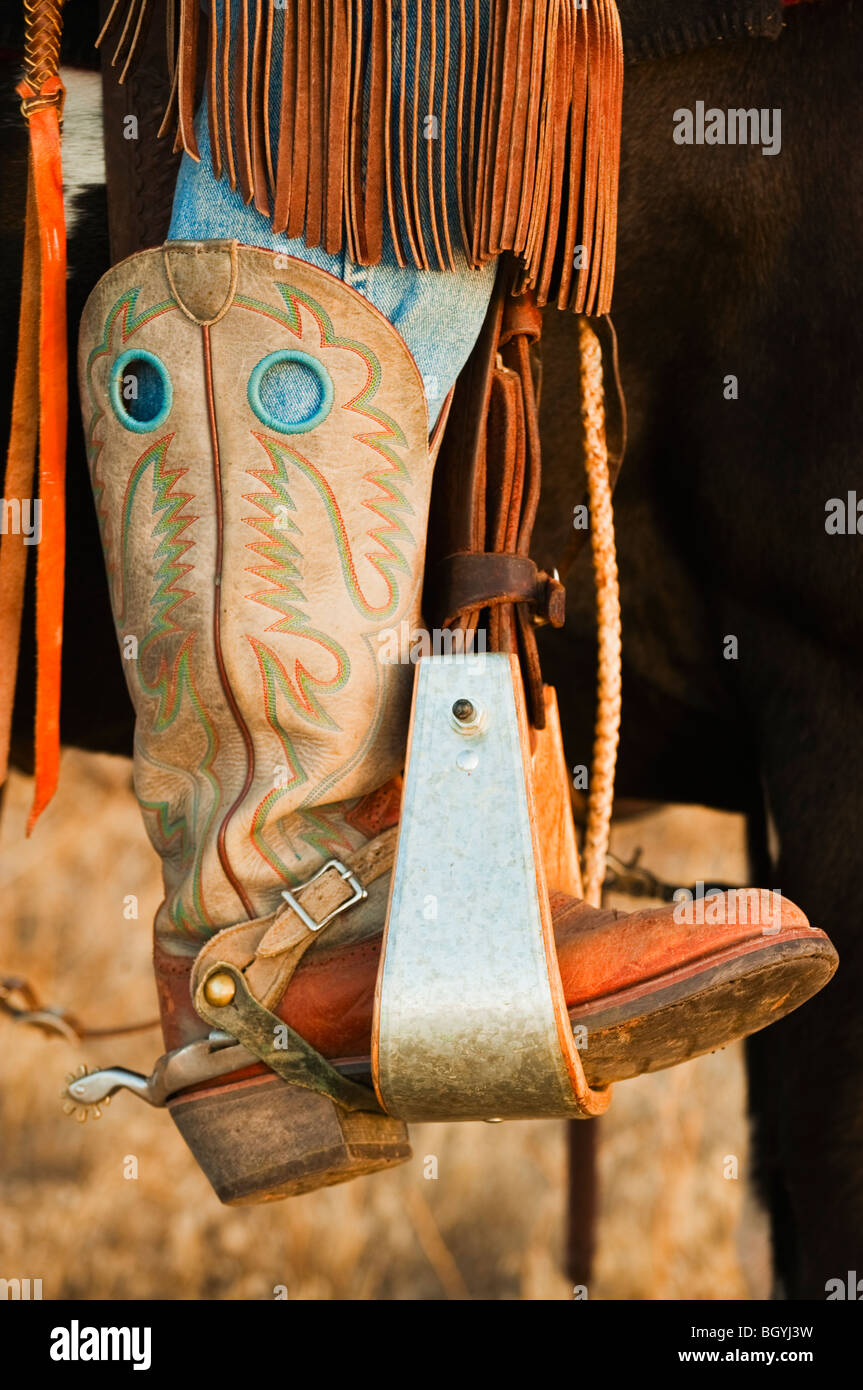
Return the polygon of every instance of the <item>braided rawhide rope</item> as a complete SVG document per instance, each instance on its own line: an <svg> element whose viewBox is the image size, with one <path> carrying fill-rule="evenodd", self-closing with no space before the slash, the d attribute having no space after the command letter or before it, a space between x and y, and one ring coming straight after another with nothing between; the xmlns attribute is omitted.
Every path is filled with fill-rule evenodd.
<svg viewBox="0 0 863 1390"><path fill-rule="evenodd" d="M36 111L55 104L62 110L65 91L61 83L56 87L48 81L58 76L60 47L62 31L62 13L63 0L24 0L25 18L25 49L24 60L25 82L32 90L32 95L22 94L21 111L27 119Z"/></svg>
<svg viewBox="0 0 863 1390"><path fill-rule="evenodd" d="M600 342L587 320L579 320L581 407L589 504L593 564L595 581L598 640L598 683L594 749L589 789L588 815L583 854L585 899L594 906L600 905L610 833L621 711L621 621L614 527L605 427L604 390Z"/></svg>

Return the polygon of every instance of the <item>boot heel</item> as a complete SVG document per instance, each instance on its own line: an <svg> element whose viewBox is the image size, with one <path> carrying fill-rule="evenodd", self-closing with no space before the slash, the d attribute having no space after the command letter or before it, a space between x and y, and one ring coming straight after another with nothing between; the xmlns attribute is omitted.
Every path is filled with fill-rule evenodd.
<svg viewBox="0 0 863 1390"><path fill-rule="evenodd" d="M262 1203L301 1194L401 1164L411 1156L408 1132L403 1123L385 1115L344 1111L327 1097L290 1084L275 1076L255 1076L222 1086L177 1096L167 1106L180 1133L221 1201L229 1205Z"/></svg>

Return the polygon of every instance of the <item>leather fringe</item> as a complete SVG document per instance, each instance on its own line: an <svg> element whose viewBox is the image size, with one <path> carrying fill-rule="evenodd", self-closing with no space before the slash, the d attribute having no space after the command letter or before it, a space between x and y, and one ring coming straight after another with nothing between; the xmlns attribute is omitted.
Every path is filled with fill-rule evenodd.
<svg viewBox="0 0 863 1390"><path fill-rule="evenodd" d="M285 0L277 6L269 0L213 0L208 37L199 21L199 0L165 0L174 85L161 133L175 129L175 147L199 160L193 117L199 63L205 66L213 170L272 220L273 228L335 253L345 247L355 263L376 264L387 228L401 265L453 269L456 246L476 268L506 250L521 261L520 289L533 288L539 300L593 315L608 312L614 271L623 64L621 30L615 0L489 0L490 26L486 44L480 42L481 0ZM115 0L99 42L111 31L119 34L112 63L128 73L149 0ZM281 27L282 82L271 84L275 26ZM271 107L278 101L278 145L271 146Z"/></svg>

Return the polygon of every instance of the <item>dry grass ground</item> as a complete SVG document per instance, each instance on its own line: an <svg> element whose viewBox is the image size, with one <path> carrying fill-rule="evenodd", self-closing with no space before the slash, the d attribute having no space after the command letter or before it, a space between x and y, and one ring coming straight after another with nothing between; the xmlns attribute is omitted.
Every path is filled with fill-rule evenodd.
<svg viewBox="0 0 863 1390"><path fill-rule="evenodd" d="M91 1065L119 1062L148 1071L159 1047L157 1033L76 1047L0 1019L0 1277L42 1278L44 1298L270 1299L281 1286L295 1299L569 1299L573 1294L560 1270L565 1208L565 1128L555 1123L415 1127L413 1160L398 1170L265 1209L230 1210L220 1207L165 1114L120 1094L100 1122L77 1125L63 1115L58 1093L64 1074L84 1059ZM742 1057L737 1047L660 1075L622 1084L602 1125L600 1250L591 1299L717 1299L767 1296L767 1249L763 1221L748 1193ZM149 924L159 899L159 868L141 828L126 761L70 753L65 756L60 793L29 843L23 834L30 783L13 777L0 826L0 973L28 975L49 1001L61 1001L88 1021L129 1021L156 1012L149 966ZM675 883L714 878L743 881L742 827L735 817L671 807L616 830L614 848L625 856L639 843L653 871ZM124 899L138 898L138 920L124 918ZM730 1156L737 1160L738 1178L727 1177Z"/></svg>

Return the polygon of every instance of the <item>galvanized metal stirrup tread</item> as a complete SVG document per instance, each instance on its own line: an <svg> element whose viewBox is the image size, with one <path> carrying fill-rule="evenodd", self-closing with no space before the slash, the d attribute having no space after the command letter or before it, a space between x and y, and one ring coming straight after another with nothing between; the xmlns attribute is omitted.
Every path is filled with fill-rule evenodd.
<svg viewBox="0 0 863 1390"><path fill-rule="evenodd" d="M533 767L518 657L499 652L423 658L417 667L399 846L377 987L372 1042L372 1070L376 1091L386 1112L406 1122L595 1116L607 1108L609 1096L588 1086L572 1034L555 947L552 918L543 868L533 784ZM476 876L476 864L494 865L493 874Z"/></svg>

